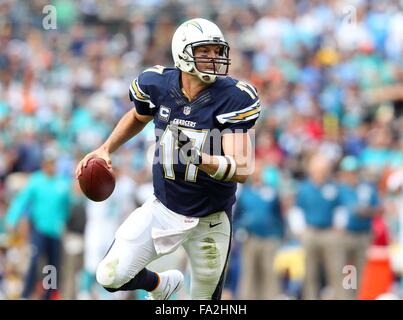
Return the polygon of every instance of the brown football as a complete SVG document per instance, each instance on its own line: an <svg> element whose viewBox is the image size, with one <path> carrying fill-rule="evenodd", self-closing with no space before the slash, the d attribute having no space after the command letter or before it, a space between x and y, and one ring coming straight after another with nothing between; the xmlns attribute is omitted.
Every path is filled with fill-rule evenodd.
<svg viewBox="0 0 403 320"><path fill-rule="evenodd" d="M104 159L98 158L93 158L88 161L87 166L82 168L81 174L78 178L80 187L83 192L90 200L98 202L106 200L113 192L115 187L115 177L113 172L110 168L109 170L107 164Z"/></svg>

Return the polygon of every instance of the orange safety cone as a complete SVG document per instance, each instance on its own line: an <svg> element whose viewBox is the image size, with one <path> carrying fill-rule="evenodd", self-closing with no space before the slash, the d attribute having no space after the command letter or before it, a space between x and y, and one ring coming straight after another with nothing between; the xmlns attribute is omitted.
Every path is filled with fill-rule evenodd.
<svg viewBox="0 0 403 320"><path fill-rule="evenodd" d="M358 298L361 300L374 300L382 294L389 292L393 283L393 272L391 266L388 250L386 246L372 246L368 251L367 261L363 271L361 283L359 290Z"/></svg>
<svg viewBox="0 0 403 320"><path fill-rule="evenodd" d="M50 300L61 300L63 299L61 294L59 290L52 290L50 297Z"/></svg>

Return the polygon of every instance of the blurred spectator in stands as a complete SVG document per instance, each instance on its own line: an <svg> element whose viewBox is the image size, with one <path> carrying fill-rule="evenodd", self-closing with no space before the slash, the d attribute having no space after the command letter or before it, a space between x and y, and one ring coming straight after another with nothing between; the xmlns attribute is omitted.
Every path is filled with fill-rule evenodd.
<svg viewBox="0 0 403 320"><path fill-rule="evenodd" d="M391 158L392 154L391 146L392 142L392 134L390 128L386 127L380 127L378 128L373 128L368 134L368 146L364 149L360 155L359 159L367 173L374 179L379 178L383 169L387 166Z"/></svg>
<svg viewBox="0 0 403 320"><path fill-rule="evenodd" d="M16 147L16 153L14 165L11 171L30 173L40 169L41 165L42 148L41 144L39 140L39 135L32 129L27 129L25 132L21 133L21 137L19 138L19 142Z"/></svg>
<svg viewBox="0 0 403 320"><path fill-rule="evenodd" d="M58 152L53 146L45 149L44 152L41 170L32 174L23 190L16 195L12 200L6 216L6 225L12 230L16 228L22 217L26 217L29 221L31 226L30 230L32 250L30 266L25 281L25 286L22 295L23 298L30 298L34 292L37 281L37 269L40 257L46 255L48 265L54 266L57 273L61 271L60 267L61 247L61 238L70 213L71 183L70 179L57 175L55 168L58 157ZM45 298L50 299L52 295L57 293L57 288L50 288L45 291ZM56 287L60 283L56 280Z"/></svg>
<svg viewBox="0 0 403 320"><path fill-rule="evenodd" d="M341 238L342 242L344 258L343 266L350 265L355 266L357 277L357 289L360 284L364 265L366 260L366 254L371 242L372 232L372 220L373 216L381 212L381 207L378 192L375 185L364 180L360 175L359 164L358 159L352 156L345 156L340 163L340 195L342 207L342 214L345 214L344 220L340 225L343 229ZM348 289L344 288L344 299L357 299L357 292L354 288Z"/></svg>
<svg viewBox="0 0 403 320"><path fill-rule="evenodd" d="M305 279L303 293L303 299L318 299L322 288L320 275L324 273L325 277L325 285L329 287L332 291L332 298L337 299L342 299L342 250L336 233L333 228L333 222L335 210L340 206L340 198L338 185L333 179L331 174L332 164L326 156L319 154L315 154L310 157L307 166L308 178L301 183L297 188L295 199L295 205L297 209L301 211L305 221L306 227L302 235L302 241L305 252Z"/></svg>
<svg viewBox="0 0 403 320"><path fill-rule="evenodd" d="M280 276L274 272L274 260L277 252L281 244L281 240L284 235L284 222L278 192L274 187L263 182L263 161L257 160L255 166L255 170L250 181L244 185L240 194L236 210L236 224L237 232L242 229L246 237L242 245L241 267L238 294L238 299L274 299L278 298L281 291Z"/></svg>

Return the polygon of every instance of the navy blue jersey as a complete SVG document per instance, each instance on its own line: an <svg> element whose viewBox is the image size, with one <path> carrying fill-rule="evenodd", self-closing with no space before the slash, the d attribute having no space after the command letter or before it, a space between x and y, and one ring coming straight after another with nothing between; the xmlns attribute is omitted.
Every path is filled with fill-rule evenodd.
<svg viewBox="0 0 403 320"><path fill-rule="evenodd" d="M175 123L206 153L218 155L223 155L222 148L213 148L211 131L222 131L226 129L232 132L236 130L245 132L254 125L260 113L260 103L255 89L246 83L227 77L219 78L190 102L182 93L180 83L180 70L155 66L144 71L130 85L130 98L134 103L137 112L141 115L151 115L154 119L156 134L156 147L153 168L153 182L155 196L168 208L174 212L188 216L202 217L218 211L230 211L235 200L236 182L224 182L215 180L192 164L183 164L177 161L178 154L175 150L175 142L172 134L167 128L168 124Z"/></svg>

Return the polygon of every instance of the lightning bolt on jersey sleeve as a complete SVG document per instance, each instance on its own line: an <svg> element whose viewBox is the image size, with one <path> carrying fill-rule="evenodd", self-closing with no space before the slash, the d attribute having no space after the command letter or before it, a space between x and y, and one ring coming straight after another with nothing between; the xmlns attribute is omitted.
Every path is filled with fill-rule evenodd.
<svg viewBox="0 0 403 320"><path fill-rule="evenodd" d="M216 119L223 129L238 130L246 131L254 126L260 114L261 108L260 101L256 89L252 86L242 81L237 81L236 85L231 87L228 93L229 99L225 105L216 116Z"/></svg>
<svg viewBox="0 0 403 320"><path fill-rule="evenodd" d="M134 103L136 110L140 115L154 115L157 109L152 97L153 86L159 81L164 70L164 67L160 66L155 66L147 69L143 72L135 79L131 83L129 87L129 96L130 100Z"/></svg>

